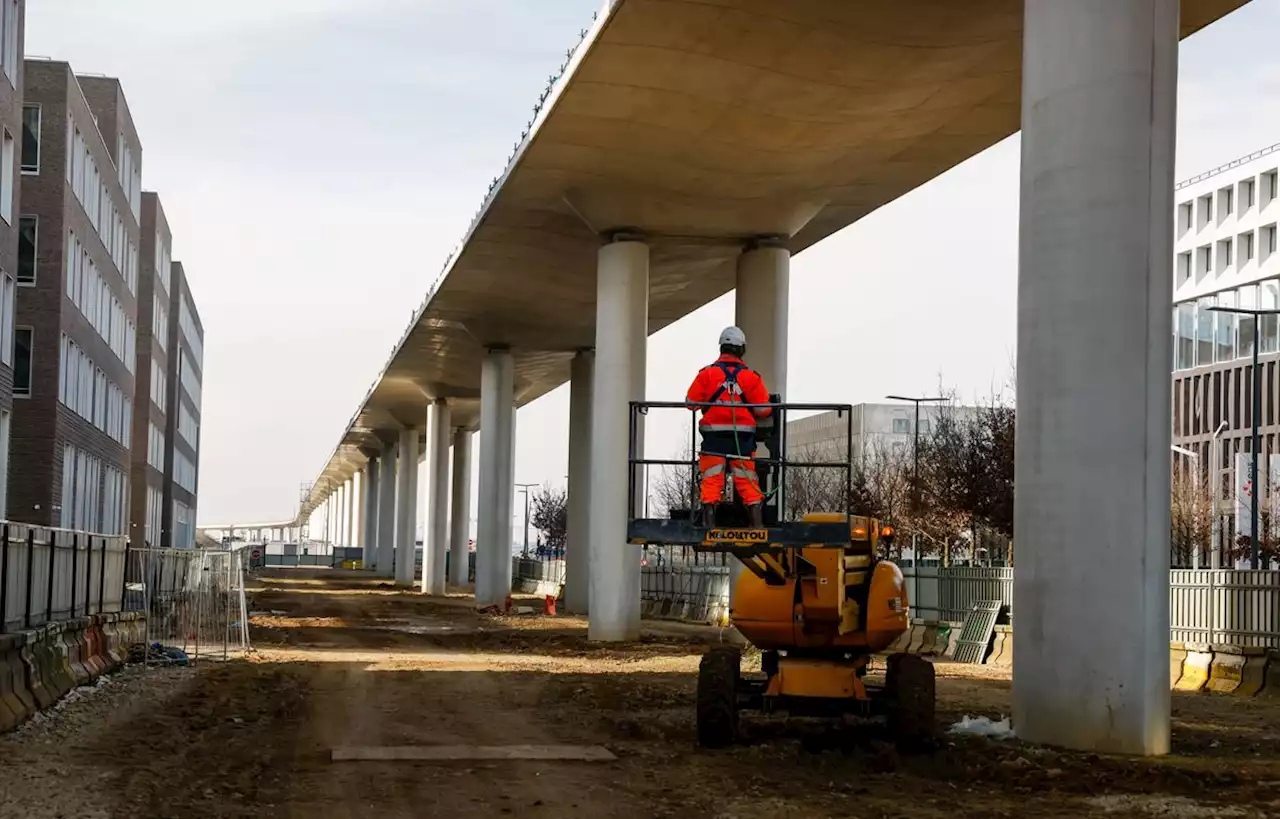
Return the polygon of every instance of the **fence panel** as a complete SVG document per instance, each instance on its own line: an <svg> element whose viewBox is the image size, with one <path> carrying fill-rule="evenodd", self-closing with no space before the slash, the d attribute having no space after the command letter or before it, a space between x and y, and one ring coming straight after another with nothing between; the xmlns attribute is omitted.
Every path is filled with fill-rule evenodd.
<svg viewBox="0 0 1280 819"><path fill-rule="evenodd" d="M244 576L247 553L242 547L232 550L207 550L148 548L128 552L129 608L147 612L147 642L180 648L196 663L203 657L227 658L231 652L248 648L247 609L244 591Z"/></svg>
<svg viewBox="0 0 1280 819"><path fill-rule="evenodd" d="M124 537L95 535L61 529L0 521L0 632L12 632L87 614L120 612L122 605L124 556L128 546Z"/></svg>

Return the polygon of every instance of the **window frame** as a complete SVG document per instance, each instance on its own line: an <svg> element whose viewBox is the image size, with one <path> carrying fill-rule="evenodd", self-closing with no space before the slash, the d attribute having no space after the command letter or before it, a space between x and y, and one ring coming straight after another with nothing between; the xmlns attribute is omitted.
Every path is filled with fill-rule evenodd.
<svg viewBox="0 0 1280 819"><path fill-rule="evenodd" d="M21 175L37 176L41 173L42 163L42 132L43 118L42 103L27 103L22 104L22 137L23 141L19 149L19 166ZM34 131L35 149L35 162L34 166L27 165L24 160L25 144L27 129L26 113L30 108L36 112L36 126Z"/></svg>
<svg viewBox="0 0 1280 819"><path fill-rule="evenodd" d="M16 154L17 144L8 128L2 128L0 132L0 176L0 217L6 225L13 226L14 210L15 204L16 178L14 174L14 167L18 160Z"/></svg>
<svg viewBox="0 0 1280 819"><path fill-rule="evenodd" d="M0 272L0 364L13 368L16 349L16 308L17 286L14 277L7 273Z"/></svg>
<svg viewBox="0 0 1280 819"><path fill-rule="evenodd" d="M40 221L38 214L19 214L18 237L17 271L14 276L18 286L31 287L37 286L38 278L39 229ZM24 221L34 223L32 243L31 278L27 279L22 278L21 273L23 230Z"/></svg>
<svg viewBox="0 0 1280 819"><path fill-rule="evenodd" d="M3 0L3 6L0 10L0 17L2 21L0 25L0 49L3 53L2 69L11 86L16 90L18 86L18 77L19 63L18 59L19 19L21 13L20 0Z"/></svg>
<svg viewBox="0 0 1280 819"><path fill-rule="evenodd" d="M20 398L26 399L31 397L33 392L35 353L34 346L35 328L29 325L14 326L14 342L13 371L14 377L12 394L15 399ZM25 330L28 334L27 348L28 352L27 367L27 383L25 392L19 392L18 381L18 363L16 357L17 346L16 341L17 334Z"/></svg>

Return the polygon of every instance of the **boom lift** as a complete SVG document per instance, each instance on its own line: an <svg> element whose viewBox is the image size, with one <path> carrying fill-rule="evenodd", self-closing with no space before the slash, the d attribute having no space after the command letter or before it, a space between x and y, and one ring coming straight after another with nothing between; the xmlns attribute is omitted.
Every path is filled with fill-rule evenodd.
<svg viewBox="0 0 1280 819"><path fill-rule="evenodd" d="M934 733L934 667L921 657L907 654L890 655L883 685L870 685L865 676L872 656L887 649L909 626L907 593L900 569L882 556L893 539L893 527L849 509L852 485L852 407L848 405L784 404L771 395L774 424L757 429L757 439L767 453L754 459L764 497L763 528L751 528L747 510L738 502L718 504L713 527L705 527L698 509L672 509L667 518L637 517L633 491L627 534L631 543L686 546L705 554L728 554L746 566L734 585L730 620L743 637L762 651L762 673L742 674L739 647L715 646L701 660L697 688L697 736L704 748L733 744L739 736L739 711L753 709L815 716L852 714L886 717L893 736L906 743L921 741ZM847 421L846 458L840 462L799 462L786 458L786 416L789 411L831 410ZM845 485L842 508L810 511L791 521L784 516L788 469L842 469ZM636 489L637 473L647 466L691 467L696 486L698 462L638 458L635 430L651 409L684 408L690 405L673 402L632 402L630 457L632 490Z"/></svg>

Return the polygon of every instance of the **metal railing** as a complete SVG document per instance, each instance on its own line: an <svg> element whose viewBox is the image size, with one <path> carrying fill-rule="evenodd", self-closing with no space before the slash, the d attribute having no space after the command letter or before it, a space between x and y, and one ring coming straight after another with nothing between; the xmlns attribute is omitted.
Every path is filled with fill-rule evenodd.
<svg viewBox="0 0 1280 819"><path fill-rule="evenodd" d="M655 466L687 469L691 481L689 498L698 498L700 480L697 411L720 406L749 411L771 409L771 426L763 428L768 434L756 435L757 428L750 428L758 444L766 444L770 454L766 457L753 457L754 453L743 453L744 458L751 458L756 466L776 469L773 486L762 486L766 495L765 507L776 507L779 522L785 517L785 499L788 469L828 469L843 472L844 498L851 498L853 475L853 406L846 404L790 403L773 401L765 403L634 401L630 403L628 442L628 515L630 519L647 516L645 508L638 508L638 489L647 482L648 469ZM787 416L788 412L835 412L846 422L845 457L843 461L800 461L787 458L788 442ZM653 409L686 410L690 416L689 459L668 459L646 458L638 451L641 445L639 431L645 417ZM639 499L639 506L644 507L648 494L647 489Z"/></svg>
<svg viewBox="0 0 1280 819"><path fill-rule="evenodd" d="M122 610L124 570L129 547L126 537L102 535L0 521L0 632L15 632L62 620L93 614L114 613Z"/></svg>

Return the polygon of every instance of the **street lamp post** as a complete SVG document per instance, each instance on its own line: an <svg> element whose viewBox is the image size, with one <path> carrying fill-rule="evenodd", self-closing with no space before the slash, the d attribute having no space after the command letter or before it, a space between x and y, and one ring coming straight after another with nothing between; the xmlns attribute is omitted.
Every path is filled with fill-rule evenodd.
<svg viewBox="0 0 1280 819"><path fill-rule="evenodd" d="M524 519L524 528L523 557L527 558L529 553L528 546L529 545L530 523L529 489L538 485L534 483L529 483L525 484L515 484L515 487L524 493L525 500Z"/></svg>
<svg viewBox="0 0 1280 819"><path fill-rule="evenodd" d="M1260 458L1260 438L1259 431L1261 408L1261 376L1259 365L1261 317L1271 315L1280 315L1280 309L1263 309L1217 306L1207 308L1213 312L1230 313L1250 316L1254 317L1252 363L1252 396L1251 473L1250 477L1251 495L1251 569L1258 570L1260 561L1259 546L1260 535L1259 528L1259 497L1258 466Z"/></svg>
<svg viewBox="0 0 1280 819"><path fill-rule="evenodd" d="M912 495L912 513L918 513L919 507L919 453L918 449L920 420L920 404L925 403L940 403L947 400L943 397L910 397L895 395L887 395L887 399L914 403L913 454ZM913 565L918 562L919 556L916 548L917 542L917 536L914 530L912 534ZM944 548L943 559L943 566L949 565L949 548ZM973 546L976 557L977 545L975 541Z"/></svg>

